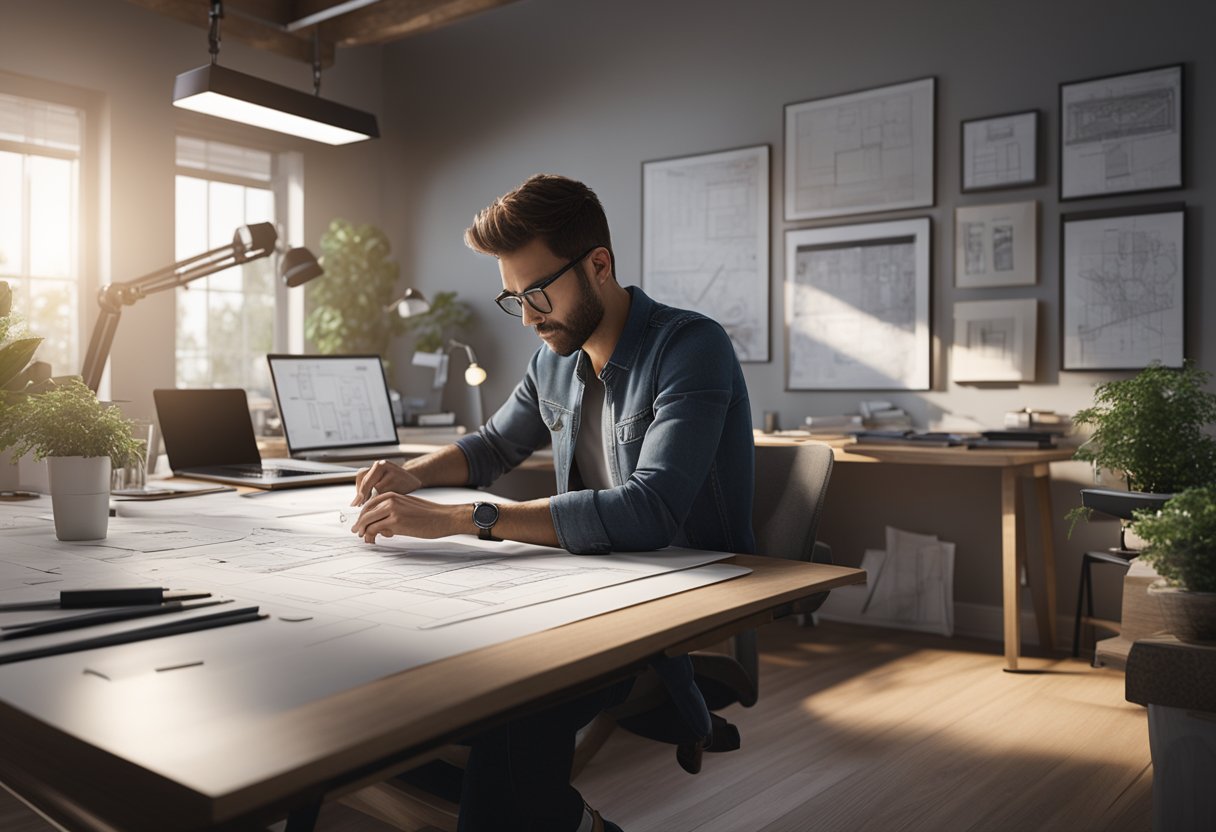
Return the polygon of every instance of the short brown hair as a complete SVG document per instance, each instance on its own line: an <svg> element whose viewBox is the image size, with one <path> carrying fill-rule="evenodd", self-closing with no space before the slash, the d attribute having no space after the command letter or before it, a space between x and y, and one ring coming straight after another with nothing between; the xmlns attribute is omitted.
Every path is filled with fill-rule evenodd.
<svg viewBox="0 0 1216 832"><path fill-rule="evenodd" d="M603 208L596 194L583 183L563 176L548 174L536 174L477 214L472 225L465 231L465 242L472 249L490 255L509 254L540 238L556 256L569 260L595 247L603 246L612 252L609 228Z"/></svg>

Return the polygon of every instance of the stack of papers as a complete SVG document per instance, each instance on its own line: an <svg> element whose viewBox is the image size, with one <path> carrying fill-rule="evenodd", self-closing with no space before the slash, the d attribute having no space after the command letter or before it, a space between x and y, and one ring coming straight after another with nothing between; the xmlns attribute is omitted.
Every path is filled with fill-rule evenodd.
<svg viewBox="0 0 1216 832"><path fill-rule="evenodd" d="M924 535L886 527L886 550L866 550L861 566L868 574L867 584L834 589L816 615L827 620L937 633L946 636L953 636L953 573L955 544L939 540L935 535Z"/></svg>

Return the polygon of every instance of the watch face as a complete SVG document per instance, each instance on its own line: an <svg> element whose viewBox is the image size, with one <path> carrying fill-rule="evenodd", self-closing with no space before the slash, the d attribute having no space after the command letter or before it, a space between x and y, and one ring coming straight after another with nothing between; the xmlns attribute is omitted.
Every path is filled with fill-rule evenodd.
<svg viewBox="0 0 1216 832"><path fill-rule="evenodd" d="M499 510L497 504L481 502L475 505L473 513L473 520L476 525L481 528L491 528L497 521L499 514Z"/></svg>

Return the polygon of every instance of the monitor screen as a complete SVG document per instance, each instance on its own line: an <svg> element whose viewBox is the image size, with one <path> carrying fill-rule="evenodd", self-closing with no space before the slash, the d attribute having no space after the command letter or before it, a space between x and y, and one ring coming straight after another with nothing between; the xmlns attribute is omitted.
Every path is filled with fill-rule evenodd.
<svg viewBox="0 0 1216 832"><path fill-rule="evenodd" d="M387 384L380 356L296 356L272 355L268 358L285 435L291 452L370 445L396 444L397 439Z"/></svg>

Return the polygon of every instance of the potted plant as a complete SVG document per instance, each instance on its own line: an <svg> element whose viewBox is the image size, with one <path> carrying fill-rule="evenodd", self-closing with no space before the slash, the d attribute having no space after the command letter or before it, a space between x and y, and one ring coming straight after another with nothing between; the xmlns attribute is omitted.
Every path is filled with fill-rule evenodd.
<svg viewBox="0 0 1216 832"><path fill-rule="evenodd" d="M392 300L399 273L399 264L390 260L391 248L386 233L372 225L355 225L343 219L334 219L320 239L320 262L325 272L325 279L311 282L307 287L307 301L310 308L305 320L305 334L321 354L385 354L390 336L403 332L399 317L386 314L386 307Z"/></svg>
<svg viewBox="0 0 1216 832"><path fill-rule="evenodd" d="M144 447L132 436L132 424L117 407L103 405L79 377L73 377L37 395L20 394L6 407L0 426L0 448L9 448L17 458L31 451L37 459L48 458L53 512L57 537L61 540L87 540L104 538L107 532L111 466L122 466L142 457Z"/></svg>
<svg viewBox="0 0 1216 832"><path fill-rule="evenodd" d="M13 299L12 291L7 282L0 281L0 423L7 421L6 411L21 394L44 391L50 384L51 367L48 363L33 360L35 352L43 339L28 335L20 318L12 311ZM20 457L12 455L0 444L0 489L15 489L20 487L17 464Z"/></svg>
<svg viewBox="0 0 1216 832"><path fill-rule="evenodd" d="M1141 557L1153 565L1162 578L1148 590L1159 599L1163 617L1174 635L1182 641L1216 641L1216 484L1186 489L1177 494L1157 512L1140 511L1136 516L1136 533L1147 543Z"/></svg>
<svg viewBox="0 0 1216 832"><path fill-rule="evenodd" d="M1188 362L1180 369L1165 368L1156 362L1129 379L1108 382L1096 387L1094 406L1079 411L1073 419L1077 424L1093 426L1091 437L1076 451L1075 458L1093 463L1097 468L1115 472L1125 480L1129 491L1168 495L1212 481L1216 474L1216 440L1204 430L1216 420L1216 394L1204 390L1211 375ZM1069 513L1072 519L1090 514L1088 509L1083 506Z"/></svg>

